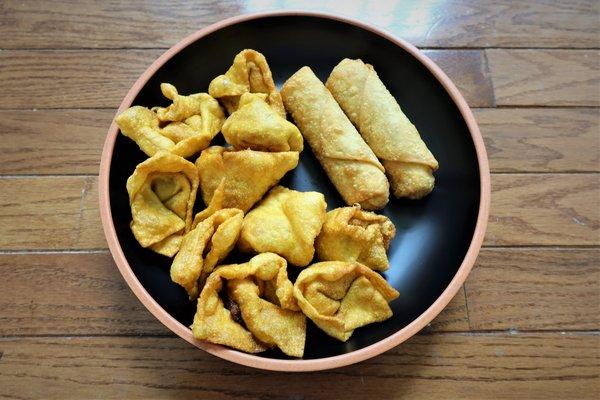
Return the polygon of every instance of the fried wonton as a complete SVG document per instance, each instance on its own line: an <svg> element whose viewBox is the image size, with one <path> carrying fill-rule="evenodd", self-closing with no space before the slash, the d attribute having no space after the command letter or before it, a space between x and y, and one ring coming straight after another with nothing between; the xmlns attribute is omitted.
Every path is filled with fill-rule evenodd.
<svg viewBox="0 0 600 400"><path fill-rule="evenodd" d="M195 300L206 279L213 270L217 263L226 257L235 245L239 236L243 218L243 212L238 209L222 209L217 211L203 220L195 218L193 228L183 238L180 249L173 261L170 272L172 280L185 288L190 298Z"/></svg>
<svg viewBox="0 0 600 400"><path fill-rule="evenodd" d="M237 110L241 95L245 93L263 93L267 94L267 103L281 116L285 118L285 111L281 97L275 86L270 69L264 56L260 53L251 49L245 49L236 55L232 65L224 75L220 75L211 81L209 87L209 94L215 98L219 99L230 114Z"/></svg>
<svg viewBox="0 0 600 400"><path fill-rule="evenodd" d="M248 148L253 150L278 152L283 151L303 151L303 138L297 127L273 110L266 102L266 94L244 93L240 99L238 109L229 116L222 127L222 131L226 141L238 149L244 149Z"/></svg>
<svg viewBox="0 0 600 400"><path fill-rule="evenodd" d="M174 102L166 108L157 107L152 110L141 106L133 106L117 116L115 121L123 134L136 142L142 151L151 156L162 150L184 157L188 157L197 153L207 147L212 139L220 130L225 119L224 114L217 101L206 93L198 93L187 96L179 95L175 87L169 84L163 83L161 89L164 95Z"/></svg>
<svg viewBox="0 0 600 400"><path fill-rule="evenodd" d="M158 253L171 257L175 255L179 249L183 235L190 230L192 223L192 211L196 196L199 181L198 172L194 164L179 156L163 151L158 151L155 155L138 165L133 174L127 179L127 187L133 220L131 224L132 231L137 240L144 248L148 247Z"/></svg>
<svg viewBox="0 0 600 400"><path fill-rule="evenodd" d="M218 146L211 146L202 152L196 163L199 172L201 193L205 204L209 205L219 188L222 203L214 208L237 208L246 212L272 187L289 171L297 166L299 156L297 152L263 152L251 150L245 150L235 151Z"/></svg>
<svg viewBox="0 0 600 400"><path fill-rule="evenodd" d="M358 205L351 207L343 207L328 212L325 222L321 231L315 242L317 257L323 261L357 261L375 270L382 271L387 270L389 264L386 252L395 234L395 228L392 222L385 216L376 214L372 212L364 211Z"/></svg>
<svg viewBox="0 0 600 400"><path fill-rule="evenodd" d="M392 316L392 311L387 303L398 297L399 293L387 283L383 277L369 268L357 262L330 261L317 263L301 271L294 285L294 294L304 314L329 335L341 341L347 341L355 329L374 322L384 321Z"/></svg>
<svg viewBox="0 0 600 400"><path fill-rule="evenodd" d="M319 233L326 216L326 204L323 194L316 192L300 192L277 186L270 191L260 204L246 215L242 225L242 230L239 241L239 247L241 251L249 252L254 251L258 253L265 252L274 252L285 258L292 264L298 266L305 266L309 264L315 253L314 242Z"/></svg>
<svg viewBox="0 0 600 400"><path fill-rule="evenodd" d="M296 357L303 357L306 332L306 319L299 309L293 294L293 286L287 276L286 263L284 259L272 253L263 253L252 258L249 262L218 267L208 278L198 300L197 310L192 327L193 334L197 338L224 345L250 353L260 352L277 345L285 354ZM245 327L236 321L230 310L226 308L220 295L226 284L228 296L239 306Z"/></svg>

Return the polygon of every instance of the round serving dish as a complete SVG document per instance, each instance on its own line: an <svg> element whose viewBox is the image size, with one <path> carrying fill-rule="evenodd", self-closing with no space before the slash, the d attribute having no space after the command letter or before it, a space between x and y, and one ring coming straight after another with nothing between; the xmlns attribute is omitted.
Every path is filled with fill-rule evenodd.
<svg viewBox="0 0 600 400"><path fill-rule="evenodd" d="M303 65L309 65L324 82L333 67L343 58L360 58L374 66L382 80L398 101L440 163L440 169L436 174L436 188L427 198L417 201L391 199L383 213L392 219L398 231L389 251L390 269L383 275L402 295L390 305L395 315L387 321L358 329L348 341L343 343L329 337L309 323L304 360L290 359L276 351L253 355L194 339L189 328L194 312L194 305L188 301L184 290L169 280L170 260L140 247L129 230L131 217L125 183L137 164L147 158L133 142L122 136L114 121L110 126L103 150L99 178L100 209L102 222L109 248L124 279L138 298L165 326L190 343L214 355L233 362L257 368L286 371L313 371L345 366L373 357L405 341L432 321L455 295L470 272L482 244L487 223L490 201L490 178L488 161L483 140L470 108L456 87L439 67L412 45L374 26L355 20L330 14L288 11L259 13L227 19L205 28L187 37L165 52L137 80L120 105L118 113L135 104L149 106L165 104L158 87L161 82L171 82L184 94L207 90L209 80L227 70L236 53L245 48L253 48L265 54L278 86ZM325 194L329 210L343 205L339 196L306 145L299 166L282 180L282 185L298 190L316 190ZM297 268L289 266L291 280L297 275Z"/></svg>

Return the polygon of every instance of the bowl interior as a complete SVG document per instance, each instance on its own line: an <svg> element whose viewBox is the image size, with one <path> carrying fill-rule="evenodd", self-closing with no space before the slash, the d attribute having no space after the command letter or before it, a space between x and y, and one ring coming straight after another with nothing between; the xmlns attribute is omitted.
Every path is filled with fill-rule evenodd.
<svg viewBox="0 0 600 400"><path fill-rule="evenodd" d="M436 174L436 187L430 196L418 201L392 199L382 212L395 223L397 234L389 249L390 269L384 274L390 284L400 292L400 297L391 303L394 315L391 319L356 330L352 337L345 343L330 338L309 322L305 360L344 354L373 344L397 332L423 313L441 294L458 270L472 239L478 214L480 190L478 162L470 133L456 105L431 72L409 53L381 36L348 23L313 16L273 16L242 22L209 34L188 46L161 67L142 89L132 104L148 106L165 105L169 102L161 96L159 86L161 82L171 82L184 94L206 91L210 81L229 67L235 54L246 47L256 49L266 56L277 84L281 84L300 67L308 64L324 82L334 66L343 58L360 58L372 65L411 121L416 125L428 146L439 161L440 167ZM118 134L113 154L110 175L110 203L114 224L120 244L131 268L143 286L166 311L187 327L191 324L195 309L183 289L171 281L168 273L171 260L139 247L129 228L131 216L125 184L137 164L146 158L134 142ZM280 184L301 191L319 191L325 195L329 209L345 205L307 145L297 168L286 175ZM251 256L234 253L224 262L239 262L247 260ZM288 358L279 351L270 351L260 355L272 358ZM292 280L297 276L299 269L290 265L287 270ZM197 201L197 209L204 208L200 196Z"/></svg>

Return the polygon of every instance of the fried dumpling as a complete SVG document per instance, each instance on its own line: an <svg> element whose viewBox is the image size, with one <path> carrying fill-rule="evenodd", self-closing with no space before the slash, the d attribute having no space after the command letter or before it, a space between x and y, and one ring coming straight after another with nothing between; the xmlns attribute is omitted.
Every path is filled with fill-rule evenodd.
<svg viewBox="0 0 600 400"><path fill-rule="evenodd" d="M267 94L266 102L280 115L285 118L285 111L280 93L276 90L271 71L263 54L251 49L245 49L236 55L232 65L224 75L219 75L210 82L209 87L209 94L215 98L220 100L230 114L237 110L241 95L245 93L263 93Z"/></svg>
<svg viewBox="0 0 600 400"><path fill-rule="evenodd" d="M285 258L292 264L298 266L305 266L309 264L315 253L314 242L325 220L327 206L323 194L316 192L298 192L278 185L270 191L260 204L247 214L243 221L239 244L240 251L249 252L273 252Z"/></svg>
<svg viewBox="0 0 600 400"><path fill-rule="evenodd" d="M196 163L199 172L201 195L206 205L210 204L217 189L222 191L220 208L237 208L246 212L272 187L289 171L297 166L299 156L298 152L263 152L251 150L245 150L235 151L218 146L211 146L202 152Z"/></svg>
<svg viewBox="0 0 600 400"><path fill-rule="evenodd" d="M317 257L323 261L357 261L375 270L384 271L388 268L389 264L386 252L395 234L395 228L392 222L385 216L361 210L360 206L338 208L328 212L325 222L321 231L315 242Z"/></svg>
<svg viewBox="0 0 600 400"><path fill-rule="evenodd" d="M163 151L158 151L154 156L139 164L132 175L127 179L127 188L132 216L131 228L136 239L144 248L148 247L158 253L171 257L175 255L179 249L183 235L192 227L192 211L196 196L199 181L198 172L194 164L179 156Z"/></svg>
<svg viewBox="0 0 600 400"><path fill-rule="evenodd" d="M278 152L283 151L303 151L303 138L297 127L273 110L266 102L266 94L244 93L240 99L238 109L229 116L222 127L222 132L226 141L238 149L244 149L248 148L253 150Z"/></svg>
<svg viewBox="0 0 600 400"><path fill-rule="evenodd" d="M306 318L299 309L293 294L293 286L287 276L286 263L284 259L272 253L264 253L254 257L247 263L222 266L213 271L201 292L192 328L192 332L196 338L231 347L243 351L253 353L263 351L270 347L278 346L285 354L296 357L303 357L306 332ZM228 295L239 307L245 327L236 321L230 310L226 308L220 294L226 284Z"/></svg>
<svg viewBox="0 0 600 400"><path fill-rule="evenodd" d="M345 342L352 334L355 329L374 322L384 321L392 316L392 311L387 303L398 297L399 293L387 283L383 277L369 268L357 262L330 261L317 263L301 271L294 285L294 296L305 315L330 336Z"/></svg>
<svg viewBox="0 0 600 400"><path fill-rule="evenodd" d="M190 298L195 299L207 278L219 261L225 258L234 247L239 235L243 218L243 212L238 209L221 209L204 219L195 218L193 228L183 238L180 249L173 261L170 272L172 280L185 288Z"/></svg>
<svg viewBox="0 0 600 400"><path fill-rule="evenodd" d="M157 107L152 110L141 106L133 106L117 116L115 121L123 134L136 142L142 151L151 156L162 150L184 157L188 157L197 153L207 147L212 139L220 130L225 120L224 114L217 101L206 93L199 93L186 96L179 95L175 87L169 84L163 83L161 89L164 95L174 102L166 108Z"/></svg>

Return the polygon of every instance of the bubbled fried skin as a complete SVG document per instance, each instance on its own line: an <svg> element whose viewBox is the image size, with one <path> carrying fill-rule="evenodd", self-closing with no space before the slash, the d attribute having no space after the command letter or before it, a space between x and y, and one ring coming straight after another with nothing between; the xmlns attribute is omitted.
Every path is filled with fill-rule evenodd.
<svg viewBox="0 0 600 400"><path fill-rule="evenodd" d="M245 93L241 96L238 109L229 116L222 127L222 132L226 141L237 149L247 149L276 152L287 151L303 151L302 135L296 126L282 117L267 104L265 94Z"/></svg>
<svg viewBox="0 0 600 400"><path fill-rule="evenodd" d="M361 210L360 206L336 208L328 213L322 229L315 242L316 251L318 259L322 261L356 261L365 265L374 270L383 271L388 269L389 264L386 252L395 234L395 228L392 222L385 216Z"/></svg>
<svg viewBox="0 0 600 400"><path fill-rule="evenodd" d="M196 163L199 173L201 194L205 204L210 205L217 190L221 191L220 208L237 208L247 212L272 187L289 171L297 166L299 156L298 152L263 152L251 150L245 150L235 151L218 146L211 146L202 152Z"/></svg>
<svg viewBox="0 0 600 400"><path fill-rule="evenodd" d="M127 179L127 188L132 215L131 229L136 239L144 248L148 247L158 253L172 258L179 249L183 235L191 229L192 219L192 211L199 182L197 170L193 164L183 158L168 152L158 151L154 156L139 164L132 175Z"/></svg>
<svg viewBox="0 0 600 400"><path fill-rule="evenodd" d="M263 351L270 347L277 346L286 354L295 357L303 357L306 332L306 319L300 311L293 295L293 286L287 276L285 260L273 253L264 253L253 257L248 263L220 266L209 276L199 298L192 329L195 338L221 344L243 351L253 353ZM246 328L235 321L230 311L225 306L219 295L226 285L229 297L239 306Z"/></svg>
<svg viewBox="0 0 600 400"><path fill-rule="evenodd" d="M360 60L344 59L334 68L325 85L377 156L382 161L390 181L394 196L415 199L421 198L432 192L434 185L433 171L438 170L438 162L427 147L416 128L402 111L398 103L382 82L373 67Z"/></svg>
<svg viewBox="0 0 600 400"><path fill-rule="evenodd" d="M243 217L243 211L236 209L221 209L204 219L195 218L193 228L183 238L180 249L172 263L170 271L171 279L185 288L191 300L196 298L206 279L213 270L217 263L224 259L234 247L240 233Z"/></svg>
<svg viewBox="0 0 600 400"><path fill-rule="evenodd" d="M133 106L118 115L115 120L122 133L136 142L142 151L149 156L153 156L159 151L167 151L183 157L188 157L195 154L209 146L211 140L220 130L225 120L224 114L217 101L206 93L198 93L187 96L179 95L175 87L169 84L163 83L161 89L166 97L174 101L168 108L156 107L152 110L141 106Z"/></svg>
<svg viewBox="0 0 600 400"><path fill-rule="evenodd" d="M225 74L218 76L209 83L209 94L220 101L225 107L229 114L237 110L241 95L245 93L263 93L267 95L266 101L281 117L285 118L285 111L280 94L277 90L273 80L271 71L264 56L260 53L251 49L245 49L235 56L232 66L227 70Z"/></svg>
<svg viewBox="0 0 600 400"><path fill-rule="evenodd" d="M323 194L316 192L300 192L277 186L251 211L245 217L242 226L242 230L238 244L241 251L248 252L272 252L278 254L295 266L307 266L314 256L314 241L320 230L325 219L327 206Z"/></svg>
<svg viewBox="0 0 600 400"><path fill-rule="evenodd" d="M341 341L347 341L355 329L371 323L384 321L393 315L388 303L398 297L399 293L386 282L384 278L369 268L357 262L330 261L317 263L301 271L294 285L294 295L304 314L309 318L321 329L329 335Z"/></svg>

